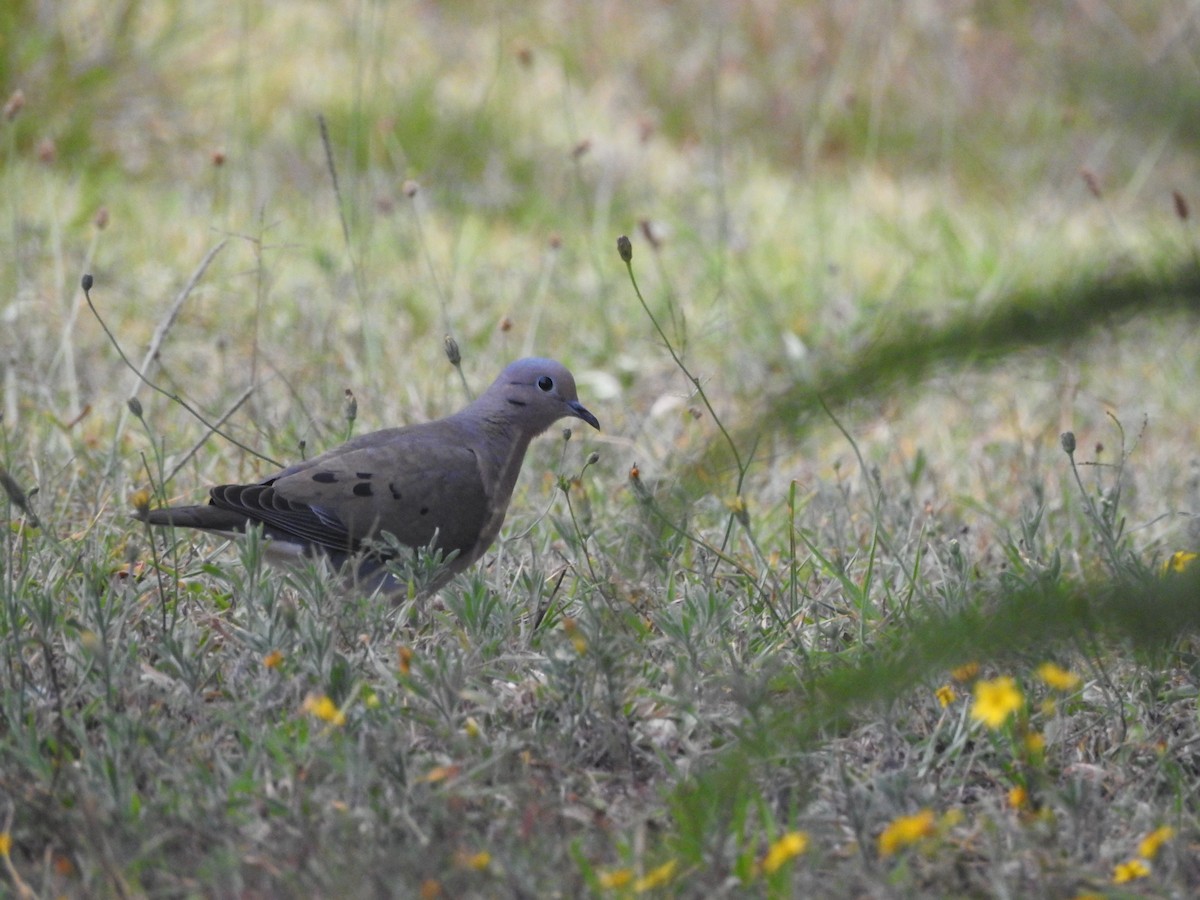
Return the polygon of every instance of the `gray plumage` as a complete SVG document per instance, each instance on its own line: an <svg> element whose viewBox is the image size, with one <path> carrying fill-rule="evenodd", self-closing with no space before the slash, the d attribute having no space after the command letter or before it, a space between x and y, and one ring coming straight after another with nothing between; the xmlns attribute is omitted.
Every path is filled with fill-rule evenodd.
<svg viewBox="0 0 1200 900"><path fill-rule="evenodd" d="M431 593L478 560L499 534L529 442L562 417L574 416L599 429L597 418L578 401L573 375L557 361L530 357L508 365L482 396L458 413L439 420L364 434L312 459L292 465L256 484L213 486L208 505L161 508L144 512L148 524L192 528L225 534L243 532L251 525L260 524L273 556L324 555L338 569L349 563L348 572L360 585L393 590L403 587L384 567L396 554L377 543L383 532L391 533L399 544L418 549L433 546L445 556L455 553L424 589Z"/></svg>

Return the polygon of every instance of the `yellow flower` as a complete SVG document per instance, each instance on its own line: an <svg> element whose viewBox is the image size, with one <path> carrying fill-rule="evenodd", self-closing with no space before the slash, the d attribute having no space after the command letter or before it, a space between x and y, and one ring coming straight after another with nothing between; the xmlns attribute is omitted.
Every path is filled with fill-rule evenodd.
<svg viewBox="0 0 1200 900"><path fill-rule="evenodd" d="M942 708L946 708L957 699L957 694L949 684L945 684L936 689L935 695Z"/></svg>
<svg viewBox="0 0 1200 900"><path fill-rule="evenodd" d="M1153 831L1142 840L1139 845L1139 855L1143 858L1149 860L1155 857L1163 844L1175 836L1175 829L1169 826L1162 826Z"/></svg>
<svg viewBox="0 0 1200 900"><path fill-rule="evenodd" d="M1039 757L1044 753L1046 740L1044 735L1039 732L1031 732L1024 737L1024 744L1027 751L1032 757Z"/></svg>
<svg viewBox="0 0 1200 900"><path fill-rule="evenodd" d="M1021 809L1029 805L1029 798L1027 790L1021 786L1016 786L1008 791L1008 799L1009 805L1015 809Z"/></svg>
<svg viewBox="0 0 1200 900"><path fill-rule="evenodd" d="M12 840L11 833L4 831L0 833L0 856L7 858L11 854Z"/></svg>
<svg viewBox="0 0 1200 900"><path fill-rule="evenodd" d="M971 717L982 722L991 729L997 729L1004 725L1012 713L1020 709L1023 703L1023 696L1012 677L1003 676L992 680L976 682L974 693L974 701L971 711Z"/></svg>
<svg viewBox="0 0 1200 900"><path fill-rule="evenodd" d="M1051 662L1046 662L1039 666L1036 671L1039 678L1050 687L1064 692L1074 690L1080 683L1080 677L1069 671L1062 668Z"/></svg>
<svg viewBox="0 0 1200 900"><path fill-rule="evenodd" d="M1175 572L1180 573L1186 571L1193 562L1197 559L1199 554L1188 551L1176 551L1164 564L1164 572Z"/></svg>
<svg viewBox="0 0 1200 900"><path fill-rule="evenodd" d="M310 693L305 699L300 710L335 726L345 725L346 716L328 696L321 694Z"/></svg>
<svg viewBox="0 0 1200 900"><path fill-rule="evenodd" d="M642 893L667 884L674 875L677 865L677 860L672 860L652 870L635 882L633 888L635 893Z"/></svg>
<svg viewBox="0 0 1200 900"><path fill-rule="evenodd" d="M436 766L417 780L428 783L436 783L457 777L461 771L461 766L453 764Z"/></svg>
<svg viewBox="0 0 1200 900"><path fill-rule="evenodd" d="M1149 865L1142 859L1135 858L1116 865L1113 874L1113 883L1122 884L1130 881L1148 876L1150 872Z"/></svg>
<svg viewBox="0 0 1200 900"><path fill-rule="evenodd" d="M149 505L151 498L150 490L143 488L132 493L129 497L129 502L139 514L143 514L149 509ZM1181 568L1176 571L1182 571Z"/></svg>
<svg viewBox="0 0 1200 900"><path fill-rule="evenodd" d="M935 822L932 810L925 809L913 815L897 817L887 826L878 838L879 853L883 856L892 855L900 849L935 833Z"/></svg>
<svg viewBox="0 0 1200 900"><path fill-rule="evenodd" d="M282 663L285 657L280 650L273 650L266 655L263 659L263 665L270 669L277 669Z"/></svg>
<svg viewBox="0 0 1200 900"><path fill-rule="evenodd" d="M769 875L775 873L784 863L798 855L804 853L807 848L809 839L806 833L798 831L793 831L784 835L772 844L761 863L762 871Z"/></svg>
<svg viewBox="0 0 1200 900"><path fill-rule="evenodd" d="M952 679L960 683L968 682L975 678L979 672L979 663L972 661L957 667L951 670L951 675Z"/></svg>
<svg viewBox="0 0 1200 900"><path fill-rule="evenodd" d="M621 889L631 884L633 880L633 873L631 869L627 868L618 869L600 873L598 879L600 886L605 889Z"/></svg>
<svg viewBox="0 0 1200 900"><path fill-rule="evenodd" d="M571 641L574 648L577 654L582 655L586 653L587 647L587 641L576 621L572 617L564 616L562 620L562 627L564 632Z"/></svg>
<svg viewBox="0 0 1200 900"><path fill-rule="evenodd" d="M465 868L480 871L487 869L491 862L491 857L489 852L485 851L481 851L474 853L469 853L465 851L460 851L456 854L455 861L460 868Z"/></svg>

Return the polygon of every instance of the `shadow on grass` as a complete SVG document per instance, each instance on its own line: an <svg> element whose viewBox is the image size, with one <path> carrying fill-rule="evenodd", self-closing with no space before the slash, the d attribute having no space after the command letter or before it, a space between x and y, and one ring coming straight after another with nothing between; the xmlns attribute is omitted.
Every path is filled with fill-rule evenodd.
<svg viewBox="0 0 1200 900"><path fill-rule="evenodd" d="M1200 268L1190 262L1169 273L1133 272L1110 277L1093 277L1062 286L1018 291L983 310L960 315L936 326L913 320L889 324L887 333L850 361L825 365L808 381L794 381L768 401L757 416L734 427L734 444L749 448L765 433L802 429L811 415L825 406L833 408L856 399L883 395L932 375L940 368L988 366L1023 351L1067 345L1086 338L1099 328L1115 326L1130 318L1149 315L1200 314ZM693 469L693 473L726 471L733 463L728 444L716 440Z"/></svg>

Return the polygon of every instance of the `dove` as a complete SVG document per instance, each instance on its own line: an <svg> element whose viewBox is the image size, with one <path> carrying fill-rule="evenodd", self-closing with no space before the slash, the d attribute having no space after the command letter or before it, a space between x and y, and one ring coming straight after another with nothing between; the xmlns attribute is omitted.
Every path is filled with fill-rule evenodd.
<svg viewBox="0 0 1200 900"><path fill-rule="evenodd" d="M598 419L579 402L573 376L564 365L546 358L525 358L509 364L479 398L457 413L438 420L366 433L311 459L296 463L255 484L228 484L211 487L207 505L149 508L140 515L149 524L234 535L260 525L272 562L307 556L325 557L360 586L392 593L408 586L386 568L404 547L441 551L444 562L421 592L428 595L479 560L499 534L529 443L562 417L575 417L600 430Z"/></svg>

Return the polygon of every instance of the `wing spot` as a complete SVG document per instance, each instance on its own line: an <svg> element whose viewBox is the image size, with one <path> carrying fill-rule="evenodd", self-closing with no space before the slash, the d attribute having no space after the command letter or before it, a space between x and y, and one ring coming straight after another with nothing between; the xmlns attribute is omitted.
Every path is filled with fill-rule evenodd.
<svg viewBox="0 0 1200 900"><path fill-rule="evenodd" d="M393 499L397 501L401 500L402 496L401 492L397 489L394 482L389 482L388 487L389 490Z"/></svg>
<svg viewBox="0 0 1200 900"><path fill-rule="evenodd" d="M373 477L373 473L369 472L357 472L356 475L359 479L369 480Z"/></svg>
<svg viewBox="0 0 1200 900"><path fill-rule="evenodd" d="M373 492L371 484L365 482L361 482L354 485L352 491L355 496L362 497L371 497Z"/></svg>
<svg viewBox="0 0 1200 900"><path fill-rule="evenodd" d="M428 506L423 506L420 510L420 515L424 516L428 514L430 510Z"/></svg>
<svg viewBox="0 0 1200 900"><path fill-rule="evenodd" d="M312 476L312 480L319 483L327 484L336 483L337 477L335 473L327 471L321 471L316 473Z"/></svg>

